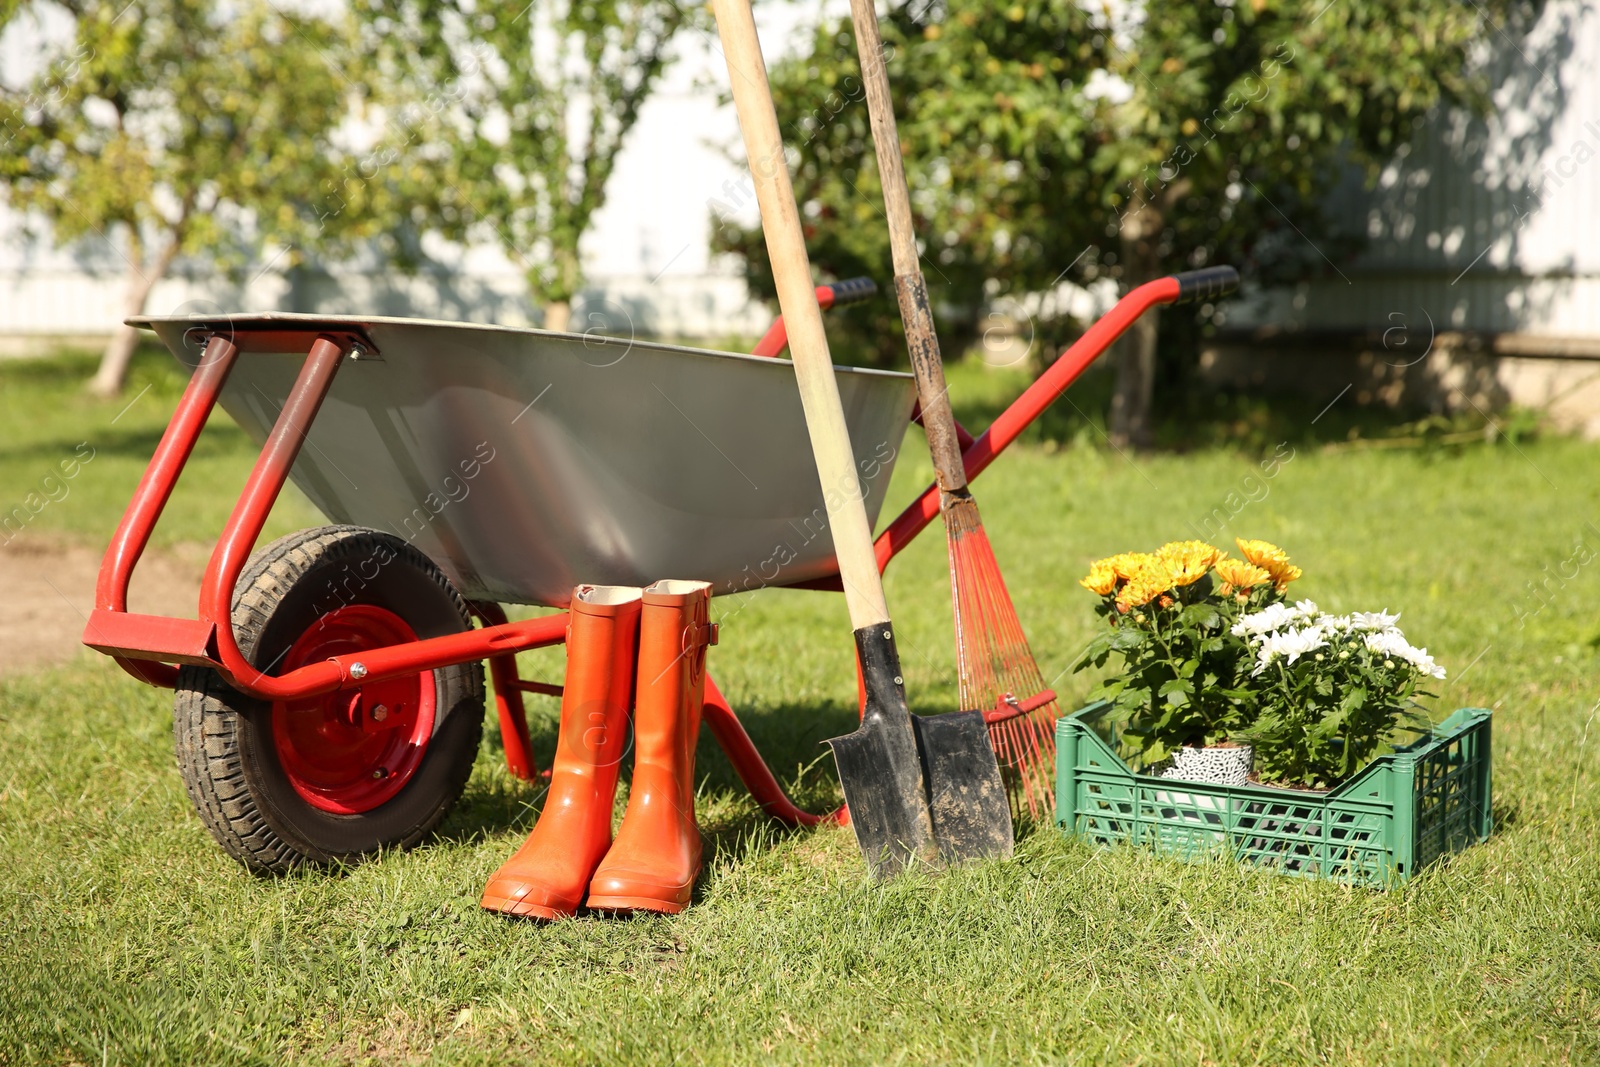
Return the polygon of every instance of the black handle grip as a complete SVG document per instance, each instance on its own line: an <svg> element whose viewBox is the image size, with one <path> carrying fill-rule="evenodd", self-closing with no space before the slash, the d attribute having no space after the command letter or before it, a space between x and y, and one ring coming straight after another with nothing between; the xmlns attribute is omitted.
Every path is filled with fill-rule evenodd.
<svg viewBox="0 0 1600 1067"><path fill-rule="evenodd" d="M1240 280L1238 271L1234 267L1223 265L1180 273L1172 276L1179 284L1179 296L1173 303L1181 304L1216 298L1227 295L1237 290Z"/></svg>
<svg viewBox="0 0 1600 1067"><path fill-rule="evenodd" d="M868 299L878 294L878 287L874 280L868 277L860 277L829 283L833 294L833 306L836 307Z"/></svg>

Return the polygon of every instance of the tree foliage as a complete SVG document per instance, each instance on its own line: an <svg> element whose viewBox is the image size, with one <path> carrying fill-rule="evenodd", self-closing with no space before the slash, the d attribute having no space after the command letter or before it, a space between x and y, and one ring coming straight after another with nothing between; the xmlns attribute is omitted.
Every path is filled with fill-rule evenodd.
<svg viewBox="0 0 1600 1067"><path fill-rule="evenodd" d="M106 238L126 266L126 315L142 313L152 288L181 256L236 270L248 263L286 269L313 255L340 256L364 248L402 269L423 260L423 236L494 241L525 271L534 299L562 312L581 284L579 242L600 206L622 142L666 66L673 34L703 12L661 0L533 3L486 0L361 0L340 16L316 17L260 0L136 0L131 4L63 0L74 26L72 41L29 84L0 93L0 194L61 244ZM104 393L118 388L136 336L125 327L111 340L94 386ZM3 0L0 29L54 0Z"/></svg>
<svg viewBox="0 0 1600 1067"><path fill-rule="evenodd" d="M415 84L443 87L430 94L430 137L440 165L429 199L437 232L454 239L492 241L525 273L532 297L547 308L546 325L560 329L582 282L579 242L605 201L607 185L624 140L668 64L670 43L680 29L705 15L698 7L663 0L444 0L374 0L361 10L393 65Z"/></svg>
<svg viewBox="0 0 1600 1067"><path fill-rule="evenodd" d="M1094 195L1088 167L1095 109L1082 90L1101 60L1090 42L1090 15L1071 2L1044 4L1028 22L1004 17L987 5L957 2L934 14L915 4L894 4L880 21L927 283L939 304L946 351L956 351L971 337L986 297L1045 288L1081 248L1085 228L1075 209ZM848 19L819 26L807 54L775 64L770 73L782 128L794 154L792 170L814 265L833 279L866 274L885 281L892 273L881 192L853 38ZM882 364L903 359L900 325L889 300L840 310L836 344L844 358ZM765 296L774 292L759 231L741 227L728 213L713 232L715 248L741 256L755 290Z"/></svg>
<svg viewBox="0 0 1600 1067"><path fill-rule="evenodd" d="M241 0L224 11L207 0L64 0L74 20L73 40L27 86L0 91L0 190L13 207L46 223L56 243L103 237L118 252L127 278L126 314L141 314L150 291L180 255L238 268L271 242L285 247L284 265L292 264L307 246L360 227L373 213L332 206L327 194L343 167L333 140L360 93L361 78L328 54L344 57L342 24L328 19L284 12L261 0ZM135 338L125 327L112 339L94 385L101 392L117 391ZM6 21L26 16L27 8L11 4Z"/></svg>
<svg viewBox="0 0 1600 1067"><path fill-rule="evenodd" d="M1479 106L1485 97L1469 60L1503 18L1509 0L1465 6L1436 0L1159 0L1087 10L1071 0L1032 0L1001 6L966 0L894 2L884 20L889 70L930 286L944 306L946 332L971 334L979 308L999 294L1045 291L1062 280L1086 284L1108 276L1127 288L1162 273L1232 261L1262 283L1333 273L1360 247L1361 226L1328 212L1328 194L1356 168L1372 176L1430 110L1443 102ZM820 25L807 51L772 71L782 120L796 153L797 190L806 206L814 259L830 275L891 272L855 54L847 22ZM1156 338L1152 319L1124 355L1121 431L1144 439ZM724 225L717 234L718 247L742 255L757 291L771 292L755 235ZM874 337L866 355L885 361L901 351L889 307L854 325Z"/></svg>

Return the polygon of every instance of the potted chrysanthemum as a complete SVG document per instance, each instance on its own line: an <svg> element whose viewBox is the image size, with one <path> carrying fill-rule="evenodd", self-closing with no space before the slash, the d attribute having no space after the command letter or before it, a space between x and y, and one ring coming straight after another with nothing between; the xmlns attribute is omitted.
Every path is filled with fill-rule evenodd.
<svg viewBox="0 0 1600 1067"><path fill-rule="evenodd" d="M1436 858L1487 837L1491 829L1490 711L1464 708L1433 728L1416 703L1422 685L1445 674L1426 649L1411 645L1387 611L1334 615L1305 599L1290 603L1287 590L1302 574L1282 550L1266 542L1238 540L1239 559L1200 541L1174 542L1148 553L1126 553L1096 561L1080 583L1099 597L1097 609L1106 623L1077 664L1079 671L1120 656L1122 670L1100 681L1085 709L1059 719L1057 731L1057 820L1065 829L1097 844L1143 843L1190 859L1223 850L1243 862L1373 886L1402 881Z"/></svg>
<svg viewBox="0 0 1600 1067"><path fill-rule="evenodd" d="M1110 626L1091 642L1075 668L1102 667L1114 652L1123 659L1122 671L1097 685L1090 699L1108 701L1130 757L1158 774L1190 780L1242 785L1251 769L1252 749L1239 737L1255 716L1244 667L1253 659L1246 637L1234 631L1240 616L1282 605L1288 586L1303 574L1281 549L1262 541L1239 540L1240 559L1229 558L1225 551L1202 541L1171 542L1152 552L1124 553L1096 561L1080 584L1102 597L1097 609Z"/></svg>
<svg viewBox="0 0 1600 1067"><path fill-rule="evenodd" d="M1403 728L1419 729L1427 721L1414 702L1426 680L1445 676L1426 650L1413 647L1397 627L1398 616L1380 612L1332 615L1307 600L1289 604L1287 588L1303 574L1282 549L1263 541L1238 539L1239 560L1202 541L1172 542L1150 553L1125 553L1095 562L1080 584L1102 597L1098 609L1110 626L1091 642L1076 668L1101 667L1113 653L1122 657L1123 670L1101 682L1090 698L1109 702L1127 754L1155 774L1192 781L1243 784L1254 769L1257 780L1322 790L1360 770Z"/></svg>

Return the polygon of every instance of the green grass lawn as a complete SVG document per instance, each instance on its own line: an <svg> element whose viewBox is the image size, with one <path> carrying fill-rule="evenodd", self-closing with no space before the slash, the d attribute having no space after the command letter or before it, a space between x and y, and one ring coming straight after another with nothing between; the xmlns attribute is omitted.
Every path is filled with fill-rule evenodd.
<svg viewBox="0 0 1600 1067"><path fill-rule="evenodd" d="M110 402L92 398L81 388L96 366L93 355L70 353L54 359L0 362L0 520L11 519L0 533L0 539L65 537L102 547L109 540L188 380L183 368L163 350L151 347L142 349L131 369L124 397ZM214 541L235 502L256 453L242 430L218 408L202 434L152 544L158 547L181 541ZM280 500L265 529L264 542L320 520L308 501L291 485ZM61 462L76 463L75 475L65 478Z"/></svg>
<svg viewBox="0 0 1600 1067"><path fill-rule="evenodd" d="M1013 861L871 886L847 830L783 831L764 823L709 740L701 746L700 818L713 849L695 906L677 918L515 924L477 911L480 886L532 825L541 792L506 775L492 728L466 796L435 843L336 875L252 878L216 848L190 809L173 762L168 694L140 686L89 652L66 667L0 681L0 1062L678 1062L1600 1063L1600 722L1596 722L1599 567L1568 567L1542 611L1524 620L1528 584L1564 568L1580 537L1600 550L1600 448L1557 437L1448 449L1321 451L1316 434L1340 439L1353 423L1311 420L1318 408L1222 401L1179 450L1129 458L1109 449L1071 404L976 483L987 524L1048 679L1065 670L1092 630L1091 597L1074 583L1092 557L1184 537L1246 482L1281 439L1294 455L1225 531L1284 544L1307 573L1298 591L1331 609L1401 609L1407 634L1451 670L1435 710L1495 708L1495 837L1387 893L1080 846L1045 826L1026 834ZM815 808L837 800L837 784L817 742L852 726L855 684L842 597L777 591L718 603L725 629L711 667L782 779ZM34 534L104 542L177 395L178 377L153 356L140 359L128 411L79 398L75 366L0 363L0 498L20 499L55 459L86 439L99 449L67 500L40 513ZM956 691L941 537L933 530L893 565L888 578L915 707L950 708ZM166 540L212 537L253 453L224 418L203 445ZM976 423L1020 385L1015 374L954 367L953 391ZM905 500L930 473L919 437L908 436L895 495ZM535 740L542 760L553 747L555 703L535 699ZM315 520L301 500L282 505L268 536ZM560 653L529 654L528 673L558 678ZM1093 679L1064 672L1054 683L1069 706Z"/></svg>

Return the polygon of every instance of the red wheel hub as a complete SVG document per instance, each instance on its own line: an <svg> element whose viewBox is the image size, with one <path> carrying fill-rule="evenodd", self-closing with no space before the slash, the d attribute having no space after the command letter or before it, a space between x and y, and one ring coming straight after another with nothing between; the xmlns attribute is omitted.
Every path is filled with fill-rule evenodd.
<svg viewBox="0 0 1600 1067"><path fill-rule="evenodd" d="M273 738L279 761L295 791L313 807L338 815L368 812L393 798L416 771L425 754L434 729L437 697L432 670L414 675L299 700L273 703ZM282 660L282 673L334 657L417 640L416 632L396 614L374 605L348 605L325 615L296 641Z"/></svg>

